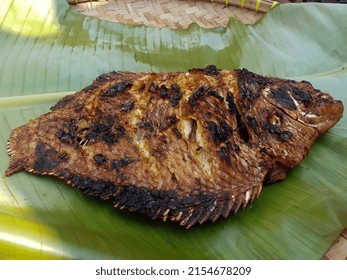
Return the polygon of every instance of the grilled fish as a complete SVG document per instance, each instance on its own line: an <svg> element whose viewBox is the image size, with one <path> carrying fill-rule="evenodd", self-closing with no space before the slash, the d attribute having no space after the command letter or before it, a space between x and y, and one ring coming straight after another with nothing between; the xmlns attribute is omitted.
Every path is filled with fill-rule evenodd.
<svg viewBox="0 0 347 280"><path fill-rule="evenodd" d="M185 73L148 73L114 72L101 75L89 86L60 100L49 112L12 131L7 145L11 163L5 175L9 176L22 170L41 175L53 175L91 196L98 196L104 200L112 200L116 208L138 212L153 219L172 220L188 228L197 223L201 224L208 220L215 221L221 216L226 217L253 202L259 195L264 184L284 179L288 171L300 163L307 154L317 138L329 129L341 118L343 111L342 102L334 100L331 96L316 89L309 83L261 76L244 69L231 71L221 70L212 65L202 69L192 69Z"/></svg>

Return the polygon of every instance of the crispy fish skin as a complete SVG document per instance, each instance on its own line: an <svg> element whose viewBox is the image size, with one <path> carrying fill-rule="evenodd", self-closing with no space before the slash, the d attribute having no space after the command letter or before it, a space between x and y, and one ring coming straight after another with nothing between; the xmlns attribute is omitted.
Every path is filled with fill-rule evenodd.
<svg viewBox="0 0 347 280"><path fill-rule="evenodd" d="M226 217L253 202L260 194L263 184L283 180L289 170L299 164L308 153L316 138L328 130L343 116L343 102L334 100L330 95L313 88L309 82L301 82L261 76L243 69L234 71L220 70L211 65L203 69L192 69L185 73L147 73L113 72L99 76L91 85L78 92L59 101L49 112L12 131L8 144L8 152L11 158L9 167L5 175L9 176L22 170L41 175L54 175L89 195L112 200L116 208L138 212L151 218L175 221L188 228L197 223L202 223L208 220L215 221L221 216Z"/></svg>

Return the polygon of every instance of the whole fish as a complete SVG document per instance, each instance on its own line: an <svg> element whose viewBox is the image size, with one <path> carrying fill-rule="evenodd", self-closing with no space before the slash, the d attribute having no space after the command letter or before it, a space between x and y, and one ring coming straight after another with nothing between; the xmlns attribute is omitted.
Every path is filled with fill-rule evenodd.
<svg viewBox="0 0 347 280"><path fill-rule="evenodd" d="M284 179L288 171L300 163L309 152L316 139L334 125L343 115L343 102L334 100L331 96L316 89L309 83L261 76L244 69L231 71L218 69L211 65L203 69L192 69L187 72L151 73L113 72L99 76L91 85L74 94L63 98L47 113L12 131L8 144L8 152L11 157L7 177L22 170L41 175L53 175L89 195L112 200L116 208L137 212L151 218L175 221L188 228L197 223L202 223L208 220L215 221L221 216L226 217L253 202L259 195L264 184Z"/></svg>

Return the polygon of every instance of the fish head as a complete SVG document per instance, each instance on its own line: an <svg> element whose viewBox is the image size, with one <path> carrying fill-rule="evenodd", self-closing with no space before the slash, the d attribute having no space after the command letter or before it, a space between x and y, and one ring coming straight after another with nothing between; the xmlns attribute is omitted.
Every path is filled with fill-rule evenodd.
<svg viewBox="0 0 347 280"><path fill-rule="evenodd" d="M274 83L269 87L266 90L265 94L271 103L272 103L278 107L291 117L305 125L316 129L319 135L323 134L338 122L342 116L344 108L343 104L340 100L336 100L329 94L314 88L310 82L306 81L302 81L298 82L294 81L290 81L286 83L281 83L282 79L276 79Z"/></svg>
<svg viewBox="0 0 347 280"><path fill-rule="evenodd" d="M249 140L252 147L258 147L275 162L277 167L270 171L270 177L269 181L276 181L280 178L284 178L287 169L292 168L300 163L303 158L307 155L315 140L322 134L328 130L338 122L342 116L343 110L343 105L341 101L335 99L327 93L314 88L308 81L297 81L277 78L267 77L252 73L245 69L236 71L238 90L235 92L238 99L238 108L241 116L248 130ZM279 174L275 173L279 170L285 170Z"/></svg>

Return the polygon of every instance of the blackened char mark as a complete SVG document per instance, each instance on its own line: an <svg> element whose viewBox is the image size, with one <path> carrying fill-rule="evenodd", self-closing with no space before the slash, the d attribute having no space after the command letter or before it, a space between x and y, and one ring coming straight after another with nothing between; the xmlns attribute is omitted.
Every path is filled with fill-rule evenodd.
<svg viewBox="0 0 347 280"><path fill-rule="evenodd" d="M234 114L238 113L238 111L235 102L234 104L234 100L232 96L228 94L227 95L226 101L227 101L230 114Z"/></svg>
<svg viewBox="0 0 347 280"><path fill-rule="evenodd" d="M291 138L293 135L293 133L289 131L282 131L279 135L279 140L282 142L288 142Z"/></svg>
<svg viewBox="0 0 347 280"><path fill-rule="evenodd" d="M179 196L176 190L161 190L142 188L144 187L129 184L121 185L116 185L115 183L99 179L92 179L87 176L79 176L66 169L58 169L56 175L64 178L68 183L76 187L87 195L94 196L99 196L104 200L112 198L115 207L139 213L149 218L154 219L161 218L181 222L189 215L192 215L182 224L188 228L197 223L201 223L209 219L213 221L217 219L220 215L227 216L232 209L232 204L230 198L230 194L222 192L218 193L199 191L186 196ZM173 174L171 179L176 180L176 176Z"/></svg>
<svg viewBox="0 0 347 280"><path fill-rule="evenodd" d="M246 143L248 142L250 138L247 128L243 122L241 115L238 110L234 102L233 104L233 99L231 99L229 101L229 112L233 112L233 114L236 114L237 130L238 133L241 139ZM232 100L232 102L230 101Z"/></svg>
<svg viewBox="0 0 347 280"><path fill-rule="evenodd" d="M64 152L58 155L58 161L62 162L66 162L68 161L70 157L69 156L66 152Z"/></svg>
<svg viewBox="0 0 347 280"><path fill-rule="evenodd" d="M303 89L300 89L294 86L292 86L290 87L291 91L291 94L297 101L302 102L306 105L312 101L312 96L307 92Z"/></svg>
<svg viewBox="0 0 347 280"><path fill-rule="evenodd" d="M182 94L180 88L178 84L175 83L170 86L171 89L170 94L171 104L173 107L177 107L178 106L181 99L183 95Z"/></svg>
<svg viewBox="0 0 347 280"><path fill-rule="evenodd" d="M208 96L210 96L214 97L220 101L221 102L225 101L224 100L224 98L220 95L219 94L217 91L213 90L209 90L207 93Z"/></svg>
<svg viewBox="0 0 347 280"><path fill-rule="evenodd" d="M263 127L264 129L268 131L272 134L275 134L280 142L288 142L291 138L293 135L293 133L289 131L281 131L281 129L276 125L268 124L266 123Z"/></svg>
<svg viewBox="0 0 347 280"><path fill-rule="evenodd" d="M88 132L86 132L84 136L84 140L97 142L98 141L103 141L108 144L112 145L118 142L119 138L125 136L125 128L122 126L116 124L116 119L112 115L108 115L103 118L102 113L96 110L96 116L93 123L91 125ZM82 140L81 138L77 140Z"/></svg>
<svg viewBox="0 0 347 280"><path fill-rule="evenodd" d="M229 138L232 131L231 127L224 121L220 121L220 126L218 126L215 122L211 121L208 122L210 132L215 143L218 144L222 142L225 142Z"/></svg>
<svg viewBox="0 0 347 280"><path fill-rule="evenodd" d="M250 127L256 132L256 127L257 129L258 124L257 120L253 117L247 117L247 121Z"/></svg>
<svg viewBox="0 0 347 280"><path fill-rule="evenodd" d="M202 72L206 75L212 76L216 76L219 75L220 71L215 65L209 65L204 68L192 68L187 71L192 72L196 72L194 71Z"/></svg>
<svg viewBox="0 0 347 280"><path fill-rule="evenodd" d="M272 88L270 91L269 97L276 101L279 104L285 108L291 110L296 110L297 108L293 100L289 94L288 92L290 92L290 88L288 86L282 85L276 88Z"/></svg>
<svg viewBox="0 0 347 280"><path fill-rule="evenodd" d="M110 80L111 76L109 75L111 74L105 73L101 75L96 78L96 81L100 83L106 82Z"/></svg>
<svg viewBox="0 0 347 280"><path fill-rule="evenodd" d="M275 124L274 125L270 124L267 124L267 123L262 127L265 127L263 128L273 134L280 134L281 132L280 128Z"/></svg>
<svg viewBox="0 0 347 280"><path fill-rule="evenodd" d="M219 74L220 72L220 70L214 65L210 65L206 66L203 70L204 72L204 74L212 76L215 76Z"/></svg>
<svg viewBox="0 0 347 280"><path fill-rule="evenodd" d="M170 98L169 97L169 91L165 85L161 85L160 89L159 90L159 91L161 98L166 99Z"/></svg>
<svg viewBox="0 0 347 280"><path fill-rule="evenodd" d="M53 112L54 111L58 109L64 108L65 107L75 99L75 96L73 95L69 95L62 98L62 99L58 101L55 105L50 108Z"/></svg>
<svg viewBox="0 0 347 280"><path fill-rule="evenodd" d="M108 144L108 145L112 145L118 142L119 138L125 136L125 131L124 127L120 126L119 126L114 129L113 130L109 129L99 133L96 133L95 130L93 130L87 135L85 137L88 141L92 141L96 142L98 141L102 141Z"/></svg>
<svg viewBox="0 0 347 280"><path fill-rule="evenodd" d="M121 81L123 82L119 82L109 88L106 93L102 94L109 97L113 97L122 92L123 92L132 86L134 84L130 81Z"/></svg>
<svg viewBox="0 0 347 280"><path fill-rule="evenodd" d="M101 141L102 140L107 143L107 144L112 145L118 142L118 141L121 137L126 136L125 131L126 131L124 127L122 126L117 126L114 130L113 132L109 132L105 134L101 137Z"/></svg>
<svg viewBox="0 0 347 280"><path fill-rule="evenodd" d="M178 84L172 84L168 89L165 85L161 85L159 89L156 89L155 84L153 85L151 84L149 91L154 93L158 91L159 91L160 96L161 98L170 100L172 107L176 107L178 106L183 95Z"/></svg>
<svg viewBox="0 0 347 280"><path fill-rule="evenodd" d="M183 96L178 85L178 84L175 83L171 85L169 89L164 85L161 86L159 90L160 96L161 98L170 100L171 104L173 107L177 107L179 104L180 100L182 97ZM154 92L156 91L152 89L153 93Z"/></svg>
<svg viewBox="0 0 347 280"><path fill-rule="evenodd" d="M222 120L220 121L220 125L223 131L227 137L228 138L232 132L232 128L230 127L226 121Z"/></svg>
<svg viewBox="0 0 347 280"><path fill-rule="evenodd" d="M94 161L98 164L102 164L107 162L107 160L105 156L101 154L96 154L94 157Z"/></svg>
<svg viewBox="0 0 347 280"><path fill-rule="evenodd" d="M83 91L87 93L93 93L98 87L99 86L95 83L92 84L84 88Z"/></svg>
<svg viewBox="0 0 347 280"><path fill-rule="evenodd" d="M227 141L226 144L227 151L232 151L233 149L232 145L230 141Z"/></svg>
<svg viewBox="0 0 347 280"><path fill-rule="evenodd" d="M114 120L110 114L105 120L100 120L100 122L95 121L92 125L92 132L90 133L97 135L101 133L105 132L111 129L114 124Z"/></svg>
<svg viewBox="0 0 347 280"><path fill-rule="evenodd" d="M74 121L72 119L68 119L64 127L65 128L62 128L58 129L55 135L61 142L66 144L70 144L70 145L74 143L76 136L76 129Z"/></svg>
<svg viewBox="0 0 347 280"><path fill-rule="evenodd" d="M49 172L51 171L60 164L59 157L57 151L51 147L47 146L44 142L38 142L35 148L35 157L34 170L40 173L43 172Z"/></svg>
<svg viewBox="0 0 347 280"><path fill-rule="evenodd" d="M246 143L249 141L250 137L249 133L248 132L247 128L243 122L240 114L237 112L236 116L237 124L237 130L239 134L241 139Z"/></svg>
<svg viewBox="0 0 347 280"><path fill-rule="evenodd" d="M168 124L170 126L177 123L179 121L176 116L177 115L171 115L169 116L165 116L165 120Z"/></svg>
<svg viewBox="0 0 347 280"><path fill-rule="evenodd" d="M228 194L220 194L200 192L196 194L188 196L180 197L175 190L154 190L146 189L132 185L130 185L121 187L120 191L116 194L114 203L117 208L126 209L137 212L150 218L153 219L161 218L179 222L188 228L197 223L201 223L212 217L214 217L215 211L216 200L219 200L217 204L224 205L228 200ZM217 218L218 218L222 211L217 212ZM225 211L226 216L230 210L230 209Z"/></svg>
<svg viewBox="0 0 347 280"><path fill-rule="evenodd" d="M177 92L174 94L172 94L171 100L171 104L173 107L177 107L178 106L180 101L182 97L182 93L181 92Z"/></svg>
<svg viewBox="0 0 347 280"><path fill-rule="evenodd" d="M179 121L176 116L177 115L171 115L169 116L165 116L164 119L159 121L159 131L161 132L165 131L170 128L170 127L174 125Z"/></svg>
<svg viewBox="0 0 347 280"><path fill-rule="evenodd" d="M135 161L134 159L128 157L124 157L124 158L117 160L112 160L111 165L111 169L117 169L127 166Z"/></svg>
<svg viewBox="0 0 347 280"><path fill-rule="evenodd" d="M167 191L161 190L151 190L131 185L126 186L122 186L115 196L114 201L116 207L128 209L130 211L134 211L153 219L157 218L157 213L159 208L166 209L169 207L170 202L176 198L176 191L172 190Z"/></svg>
<svg viewBox="0 0 347 280"><path fill-rule="evenodd" d="M82 191L86 194L92 196L100 196L101 199L105 200L116 193L118 188L113 184L109 182L100 179L96 180L93 180L86 176L80 176L82 177L74 176L73 175L72 181L77 187L78 189Z"/></svg>
<svg viewBox="0 0 347 280"><path fill-rule="evenodd" d="M204 86L199 86L201 87L198 87L188 99L188 102L191 107L195 107L194 106L198 100L205 96L206 92L206 90Z"/></svg>
<svg viewBox="0 0 347 280"><path fill-rule="evenodd" d="M239 112L237 107L232 96L228 94L226 100L228 104L229 112L231 114L235 114L236 116L237 127L237 131L239 134L241 139L246 143L248 142L250 138L247 128L243 122L241 115Z"/></svg>
<svg viewBox="0 0 347 280"><path fill-rule="evenodd" d="M230 167L231 163L230 156L230 151L227 146L222 146L220 150L219 149L218 154L223 160L227 161L226 162Z"/></svg>
<svg viewBox="0 0 347 280"><path fill-rule="evenodd" d="M56 175L65 179L68 183L82 191L88 195L94 196L98 196L102 199L105 200L113 196L117 192L118 188L115 184L104 180L98 179L92 179L86 176L81 176L74 174L67 169L63 168L56 171Z"/></svg>
<svg viewBox="0 0 347 280"><path fill-rule="evenodd" d="M269 78L264 77L251 72L245 69L241 69L243 70L236 70L235 72L237 76L237 82L241 101L253 101L259 97L261 92L265 86L269 83ZM249 107L249 103L243 102L243 104L245 108Z"/></svg>
<svg viewBox="0 0 347 280"><path fill-rule="evenodd" d="M171 85L171 89L178 93L182 92L181 91L179 85L176 83L174 83Z"/></svg>

